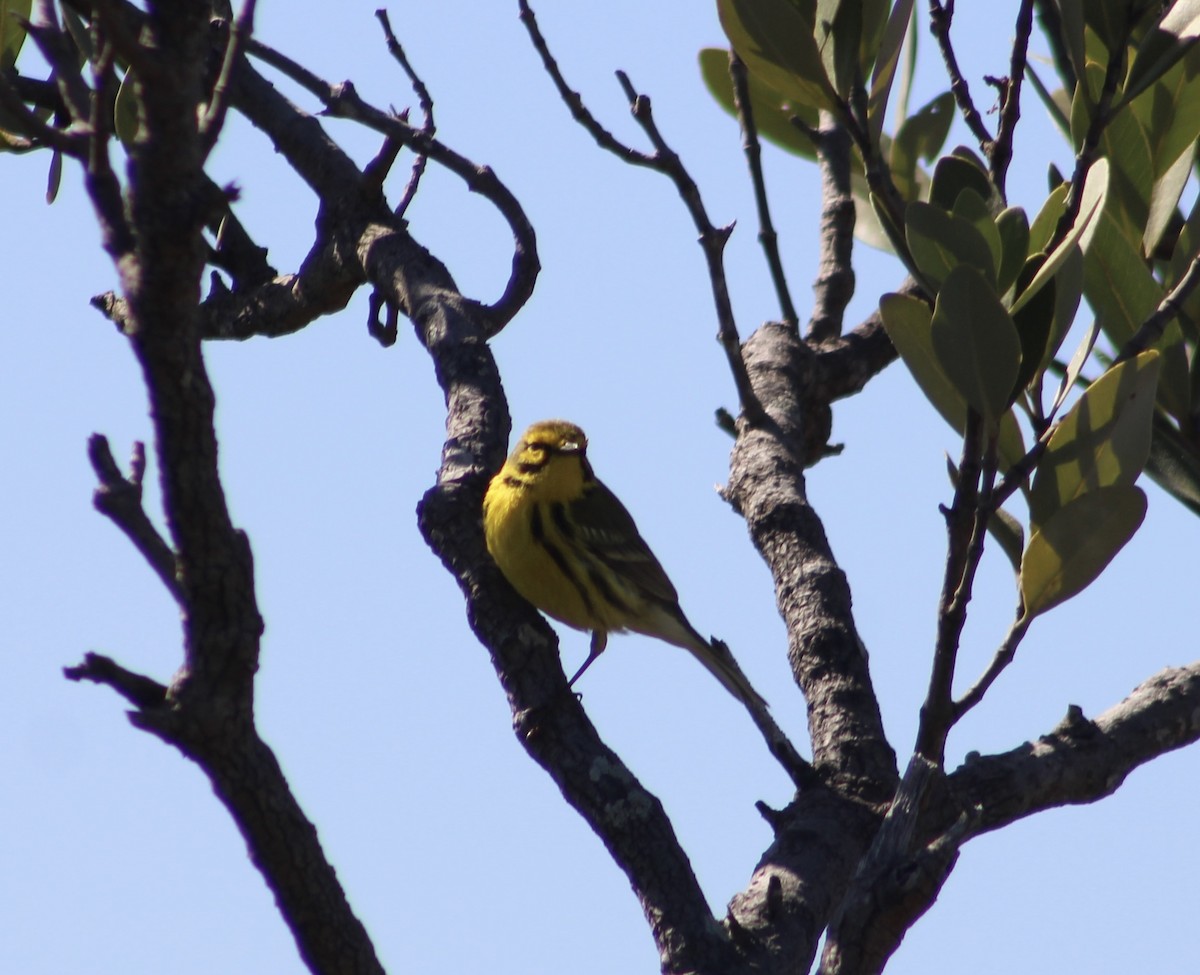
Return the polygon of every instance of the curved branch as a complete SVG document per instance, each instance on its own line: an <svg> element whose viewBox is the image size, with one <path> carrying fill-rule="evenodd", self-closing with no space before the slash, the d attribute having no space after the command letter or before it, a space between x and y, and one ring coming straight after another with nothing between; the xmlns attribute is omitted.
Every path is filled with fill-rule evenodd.
<svg viewBox="0 0 1200 975"><path fill-rule="evenodd" d="M668 971L703 970L727 964L736 949L714 921L688 861L660 804L602 741L567 685L551 629L536 611L512 591L486 553L479 513L486 484L503 459L510 422L496 365L486 341L487 322L458 294L452 279L436 259L406 260L394 249L405 246L399 234L377 240L370 258L394 269L400 279L396 299L411 307L418 335L430 355L447 401L447 434L437 481L417 507L422 536L460 585L467 602L467 617L480 641L489 648L512 710L514 731L531 757L548 772L569 802L598 835L628 877L646 915Z"/></svg>
<svg viewBox="0 0 1200 975"><path fill-rule="evenodd" d="M351 119L398 141L460 176L472 192L479 193L492 203L508 223L514 235L514 252L510 276L503 295L492 306L481 306L489 322L488 337L496 335L530 298L540 269L534 230L519 202L488 166L479 166L421 130L364 102L351 82L332 85L259 42L250 41L248 50L281 70L321 100L331 116ZM290 104L248 66L242 65L238 73L241 97L237 103L251 121L272 136L278 146L330 209L341 207L347 185L362 185L362 175L350 159L329 140L316 121ZM329 158L337 158L339 175L325 171L318 163ZM305 142L298 141L292 121L305 120Z"/></svg>

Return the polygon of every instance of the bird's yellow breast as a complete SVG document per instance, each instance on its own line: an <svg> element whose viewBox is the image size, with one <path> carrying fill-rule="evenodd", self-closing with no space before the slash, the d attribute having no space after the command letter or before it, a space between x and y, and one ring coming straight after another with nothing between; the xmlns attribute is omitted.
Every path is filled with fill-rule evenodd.
<svg viewBox="0 0 1200 975"><path fill-rule="evenodd" d="M574 580L584 569L564 545L553 522L549 503L537 500L530 492L504 483L499 475L488 489L484 505L484 519L486 540L489 552L514 589L539 609L562 622L581 630L609 628L592 601L587 600Z"/></svg>

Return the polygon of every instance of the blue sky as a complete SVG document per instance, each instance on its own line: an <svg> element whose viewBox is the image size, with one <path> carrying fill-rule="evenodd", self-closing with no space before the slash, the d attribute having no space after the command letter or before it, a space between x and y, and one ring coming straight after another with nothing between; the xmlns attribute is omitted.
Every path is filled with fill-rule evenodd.
<svg viewBox="0 0 1200 975"><path fill-rule="evenodd" d="M624 876L517 743L488 655L467 630L460 593L418 536L413 510L438 465L444 408L427 358L404 323L390 351L366 336L366 295L294 337L206 347L217 396L222 469L234 519L252 538L266 632L256 698L259 721L390 971L590 974L657 971L657 954ZM7 232L0 240L6 310L0 336L0 441L8 474L0 480L0 637L2 749L0 970L27 972L302 972L300 959L240 838L197 767L124 721L122 702L108 690L65 682L60 671L92 648L163 681L181 660L175 606L120 533L92 510L86 437L102 431L120 459L151 432L137 367L125 342L86 302L116 284L75 170L68 165L58 202L44 205L45 156L3 158ZM797 744L804 741L804 703L790 682L769 579L740 522L713 490L725 477L729 442L711 420L716 407L735 408L695 233L670 184L598 151L558 101L517 19L515 3L449 0L391 8L393 24L433 95L442 140L498 173L528 209L545 266L532 302L494 342L516 426L559 415L585 426L596 471L624 500L672 577L696 628L724 637ZM1196 909L1194 829L1200 754L1191 750L1139 770L1111 800L1053 812L968 844L942 898L904 941L888 972L1190 971ZM945 537L937 505L949 498L943 455L955 439L897 365L835 411L834 439L847 449L811 472L808 488L851 586L889 734L904 760L926 684ZM790 785L735 702L689 655L639 637L619 637L581 683L585 706L603 736L666 806L716 913L747 880L770 836L753 803L785 804ZM1200 523L1151 486L1146 525L1095 587L1036 622L1011 669L951 738L948 760L1011 748L1052 728L1072 703L1094 716L1154 672L1195 657L1192 560ZM728 251L731 294L742 335L778 314L760 250L736 124L711 103L698 78L697 50L723 42L714 6L615 1L602 5L540 5L541 23L571 83L619 136L641 145L612 72L626 69L699 184L714 222L739 221ZM385 50L371 4L261 1L259 35L330 80L354 79L364 97L400 108L415 101ZM211 163L215 178L242 186L241 217L281 270L295 270L311 237L315 201L258 134L235 118ZM502 289L511 259L507 227L452 176L432 169L410 214L414 236L448 264L465 295L491 301ZM806 308L815 271L818 193L814 166L768 149L764 161L795 299ZM962 655L963 685L985 666L1013 611L1012 573L997 554L986 560ZM1014 5L962 4L955 38L981 104L983 74L1004 74ZM1050 160L1066 170L1070 154L1029 97L1010 181L1012 201L1037 212ZM895 260L860 248L853 323L903 278ZM915 108L945 85L928 34L923 32ZM365 162L378 140L333 121L328 128ZM586 654L586 636L563 630L563 661L572 670Z"/></svg>

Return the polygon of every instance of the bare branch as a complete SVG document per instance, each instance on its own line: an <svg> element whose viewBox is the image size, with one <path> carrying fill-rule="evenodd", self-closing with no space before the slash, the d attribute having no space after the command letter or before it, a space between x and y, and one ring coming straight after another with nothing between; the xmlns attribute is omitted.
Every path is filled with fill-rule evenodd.
<svg viewBox="0 0 1200 975"><path fill-rule="evenodd" d="M432 99L422 79L417 75L392 29L387 10L379 9L375 12L384 31L389 51L408 77L423 114L423 123L420 130L425 136L432 137L436 131L433 113L433 104ZM415 196L426 167L427 156L419 153L414 160L409 180L394 210L396 216L402 218Z"/></svg>
<svg viewBox="0 0 1200 975"><path fill-rule="evenodd" d="M219 75L213 86L207 110L199 125L202 151L205 157L211 152L223 128L228 106L227 89L234 65L241 55L246 40L252 35L256 0L244 0L242 11L229 30L223 59Z"/></svg>
<svg viewBox="0 0 1200 975"><path fill-rule="evenodd" d="M978 831L991 831L1043 810L1067 804L1092 803L1113 793L1133 769L1162 755L1200 740L1200 663L1164 670L1139 685L1126 699L1089 722L1074 706L1061 724L1050 733L1003 754L971 758L947 779L960 805L982 810Z"/></svg>
<svg viewBox="0 0 1200 975"><path fill-rule="evenodd" d="M90 138L85 175L85 186L96 212L104 249L114 261L119 261L134 250L135 239L126 214L122 188L112 168L109 152L109 136L114 130L112 111L117 89L114 67L115 48L109 43L102 40L93 67L96 89L92 96L90 120Z"/></svg>
<svg viewBox="0 0 1200 975"><path fill-rule="evenodd" d="M1121 349L1116 362L1132 358L1151 347L1160 340L1167 326L1181 315L1185 303L1200 282L1200 254L1193 259L1186 272L1134 334Z"/></svg>
<svg viewBox="0 0 1200 975"><path fill-rule="evenodd" d="M729 60L735 103L743 135L743 147L751 174L759 220L759 240L764 252L780 306L783 321L793 327L798 327L798 318L790 294L778 248L778 237L771 218L761 160L761 147L754 119L750 95L748 73L745 65L732 49Z"/></svg>
<svg viewBox="0 0 1200 975"><path fill-rule="evenodd" d="M1089 125L1075 159L1075 165L1063 213L1059 220L1052 238L1046 247L1053 248L1069 233L1077 218L1082 204L1082 195L1087 174L1098 156L1101 136L1113 116L1112 107L1116 92L1124 77L1127 35L1131 25L1126 25L1126 34L1110 55L1101 91L1094 107Z"/></svg>
<svg viewBox="0 0 1200 975"><path fill-rule="evenodd" d="M936 764L942 764L946 737L952 725L954 714L952 688L958 651L976 571L981 558L987 518L991 510L988 503L996 473L996 434L985 437L983 419L969 408L953 503L945 511L948 538L945 574L939 606L937 635L927 697L922 707L916 747L917 753Z"/></svg>
<svg viewBox="0 0 1200 975"><path fill-rule="evenodd" d="M528 32L535 49L541 57L544 67L574 119L590 134L600 147L616 155L628 164L656 168L654 156L642 152L622 143L600 124L593 114L586 108L579 93L569 87L549 49L527 0L518 0L520 17Z"/></svg>
<svg viewBox="0 0 1200 975"><path fill-rule="evenodd" d="M932 905L955 863L962 843L968 834L970 819L965 813L946 830L927 842L921 836L922 811L930 793L945 794L945 775L938 766L914 754L875 840L861 861L855 877L830 928L818 975L845 975L849 973L881 972L909 928Z"/></svg>
<svg viewBox="0 0 1200 975"><path fill-rule="evenodd" d="M636 91L625 72L617 71L617 77L626 95L633 115L655 148L653 155L637 152L620 143L600 125L584 106L578 94L567 86L538 27L526 0L519 0L522 18L549 74L577 121L591 133L599 145L631 164L651 168L668 176L675 185L697 229L705 256L718 320L718 341L724 350L738 393L742 411L753 422L761 422L764 414L747 376L724 270L723 251L733 226L715 227L707 215L697 186L677 155L668 145L654 122L650 99Z"/></svg>
<svg viewBox="0 0 1200 975"><path fill-rule="evenodd" d="M1017 617L986 670L972 687L954 704L952 722L956 723L964 715L979 703L994 682L1013 660L1017 649L1024 637L1032 620L1019 610Z"/></svg>
<svg viewBox="0 0 1200 975"><path fill-rule="evenodd" d="M990 156L992 137L971 97L968 83L963 75L951 42L950 32L955 6L954 0L948 0L944 4L938 0L929 0L930 28L939 46L951 84L951 91L966 123L986 156Z"/></svg>
<svg viewBox="0 0 1200 975"><path fill-rule="evenodd" d="M1012 142L1020 115L1020 94L1025 74L1028 45L1031 32L1034 0L1022 0L1016 20L1016 34L1011 53L1008 79L1001 84L1001 102L1000 119L995 140L990 145L988 155L993 183L1002 197L1006 199L1006 177L1012 154Z"/></svg>
<svg viewBox="0 0 1200 975"><path fill-rule="evenodd" d="M823 443L828 429L812 429L820 414L801 396L814 354L792 329L777 322L761 326L745 344L746 363L757 395L769 411L768 423L759 428L742 420L731 459L729 484L722 494L746 520L752 540L774 576L777 604L788 628L789 662L806 700L816 770L851 769L861 793L882 802L890 801L896 782L895 756L884 734L865 653L854 626L849 586L834 558L820 520L807 498L804 470L817 441Z"/></svg>
<svg viewBox="0 0 1200 975"><path fill-rule="evenodd" d="M166 700L167 688L152 679L125 669L107 656L88 652L80 665L63 669L64 676L71 681L88 681L110 687L141 711L163 706Z"/></svg>
<svg viewBox="0 0 1200 975"><path fill-rule="evenodd" d="M183 595L176 576L176 555L151 522L142 505L142 482L146 461L144 447L140 442L134 445L130 478L124 478L112 455L107 438L95 433L89 440L88 449L89 457L100 484L94 494L93 500L95 507L121 529L147 561L176 601L183 605Z"/></svg>
<svg viewBox="0 0 1200 975"><path fill-rule="evenodd" d="M813 313L809 323L807 339L816 344L827 342L841 334L845 309L854 294L855 276L852 263L853 237L856 217L851 188L851 140L847 131L834 113L822 111L820 126L814 140L822 178L822 211L819 240L819 272L813 287L815 298Z"/></svg>

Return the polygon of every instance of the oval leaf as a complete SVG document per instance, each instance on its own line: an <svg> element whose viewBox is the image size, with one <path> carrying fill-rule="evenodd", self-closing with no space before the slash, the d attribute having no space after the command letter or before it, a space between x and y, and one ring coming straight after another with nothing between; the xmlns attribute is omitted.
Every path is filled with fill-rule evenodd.
<svg viewBox="0 0 1200 975"><path fill-rule="evenodd" d="M1032 534L1022 559L1019 584L1024 608L1023 617L1029 619L1072 597L1092 583L1139 528L1146 513L1146 496L1139 487L1119 485L1086 494L1060 509L1038 530Z"/></svg>
<svg viewBox="0 0 1200 975"><path fill-rule="evenodd" d="M815 13L813 0L718 0L718 11L721 24L732 45L753 75L794 102L818 108L831 108L834 102L814 35Z"/></svg>
<svg viewBox="0 0 1200 975"><path fill-rule="evenodd" d="M1030 228L1025 211L1019 207L1009 207L1001 212L996 218L996 228L1001 242L1002 256L998 273L998 283L997 290L1002 296L1013 286L1029 254Z"/></svg>
<svg viewBox="0 0 1200 975"><path fill-rule="evenodd" d="M1027 387L1041 369L1054 323L1057 303L1056 298L1056 279L1052 279L1047 287L1043 287L1036 297L1012 317L1021 343L1022 359L1014 396ZM1035 254L1027 261L1018 278L1016 284L1018 294L1035 276L1046 256L1042 254Z"/></svg>
<svg viewBox="0 0 1200 975"><path fill-rule="evenodd" d="M819 124L819 112L811 107L795 104L748 71L748 83L751 107L756 127L760 136L785 150L811 160L816 158L816 150L810 139L790 119L799 118L814 128ZM737 113L729 67L730 51L718 48L707 48L700 51L699 60L702 77L711 95L726 112L736 119Z"/></svg>
<svg viewBox="0 0 1200 975"><path fill-rule="evenodd" d="M1044 525L1056 513L1086 493L1116 485L1131 485L1141 473L1150 449L1151 425L1161 360L1155 349L1115 365L1091 385L1057 426L1038 465L1030 496L1031 522Z"/></svg>
<svg viewBox="0 0 1200 975"><path fill-rule="evenodd" d="M959 265L971 265L994 282L995 267L990 247L977 229L965 219L951 214L932 204L914 201L905 208L905 237L914 260L919 270L935 288L940 287L952 268Z"/></svg>
<svg viewBox="0 0 1200 975"><path fill-rule="evenodd" d="M960 264L951 270L939 291L932 320L932 345L940 367L963 398L994 428L1010 404L1021 360L1020 341L1011 317L1001 304L990 283L975 268Z"/></svg>
<svg viewBox="0 0 1200 975"><path fill-rule="evenodd" d="M1108 160L1101 159L1092 165L1086 178L1079 211L1071 229L1050 254L1029 286L1017 299L1011 310L1014 314L1038 292L1053 276L1066 260L1077 243L1086 250L1094 236L1094 228L1098 223L1097 217L1102 209L1107 196L1109 177Z"/></svg>

